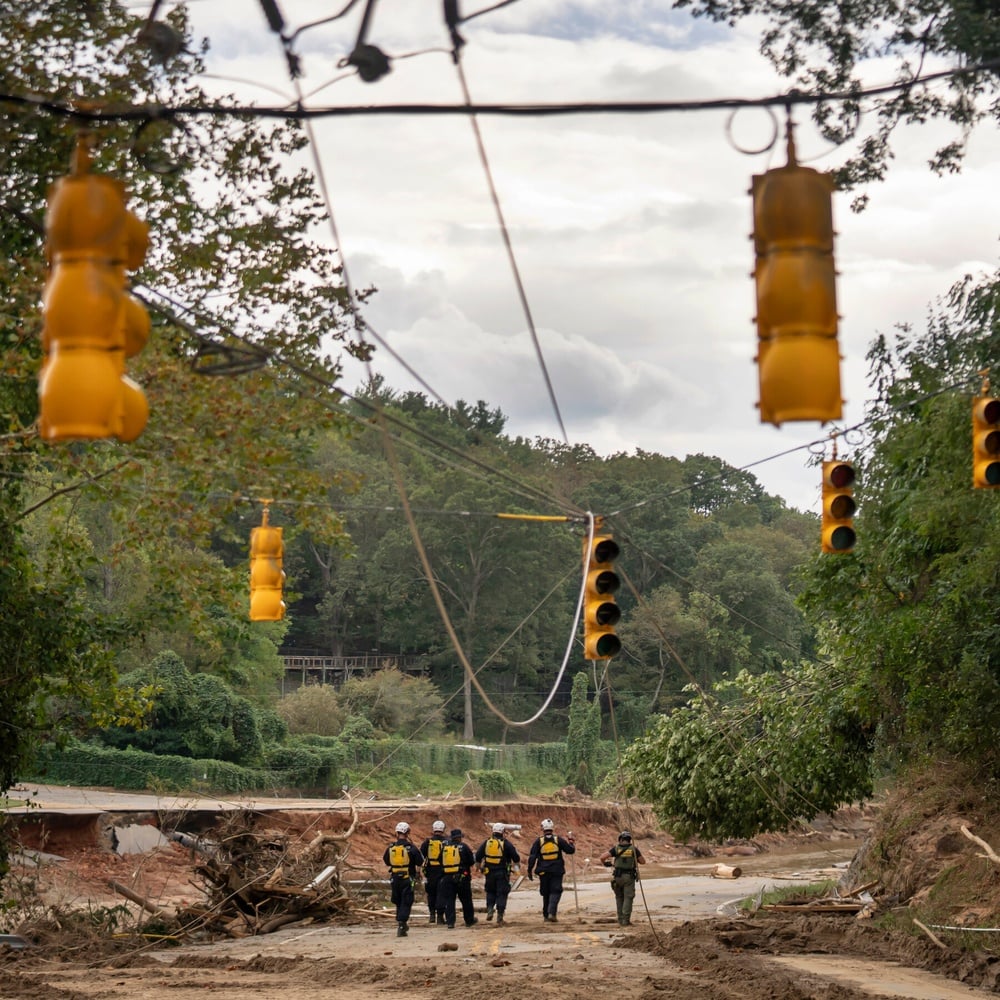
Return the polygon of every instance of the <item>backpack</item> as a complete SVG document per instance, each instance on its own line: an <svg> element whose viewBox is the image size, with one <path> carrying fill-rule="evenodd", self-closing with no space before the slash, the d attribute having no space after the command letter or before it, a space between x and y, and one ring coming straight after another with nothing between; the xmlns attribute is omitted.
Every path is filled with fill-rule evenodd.
<svg viewBox="0 0 1000 1000"><path fill-rule="evenodd" d="M614 868L616 872L632 872L636 871L637 864L635 846L618 848L614 861Z"/></svg>
<svg viewBox="0 0 1000 1000"><path fill-rule="evenodd" d="M410 867L410 853L406 844L396 843L389 846L389 866L393 875L408 875Z"/></svg>
<svg viewBox="0 0 1000 1000"><path fill-rule="evenodd" d="M442 861L443 871L447 874L458 875L461 865L461 852L458 844L450 843L444 843L442 846Z"/></svg>
<svg viewBox="0 0 1000 1000"><path fill-rule="evenodd" d="M557 840L552 835L547 835L542 841L540 845L540 856L545 861L555 861L559 859L561 852Z"/></svg>
<svg viewBox="0 0 1000 1000"><path fill-rule="evenodd" d="M442 861L442 840L436 837L429 839L427 847L426 866L437 868L441 867Z"/></svg>
<svg viewBox="0 0 1000 1000"><path fill-rule="evenodd" d="M488 871L502 867L504 852L504 841L498 838L492 837L486 841L484 848L484 870Z"/></svg>

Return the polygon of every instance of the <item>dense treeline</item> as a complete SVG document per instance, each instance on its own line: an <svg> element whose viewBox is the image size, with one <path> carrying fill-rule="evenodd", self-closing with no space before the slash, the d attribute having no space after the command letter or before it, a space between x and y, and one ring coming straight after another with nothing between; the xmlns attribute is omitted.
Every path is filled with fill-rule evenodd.
<svg viewBox="0 0 1000 1000"><path fill-rule="evenodd" d="M36 432L45 187L66 170L77 126L12 104L0 116L7 212L1 213L0 414L0 792L26 773L37 750L73 736L87 745L261 769L327 768L350 748L381 739L481 742L565 741L565 754L546 763L556 779L596 788L611 760L602 739L629 745L623 772L607 779L650 800L676 831L706 835L750 835L870 792L875 776L940 755L962 761L986 776L996 772L1000 687L997 635L998 493L970 490L969 399L1000 348L1000 294L995 280L961 286L924 334L876 339L871 354L873 403L859 460L859 544L850 556L819 557L816 519L764 493L755 478L710 456L597 455L588 447L509 437L503 415L486 400L451 407L374 382L353 401L338 396L335 349L361 354L333 252L308 238L323 215L312 179L292 168L304 138L296 126L210 119L198 134L149 125L139 143L129 124L108 120L97 129L97 170L127 176L155 236L150 260L138 276L154 319L153 341L131 367L151 401L151 422L137 442L42 444ZM68 5L48 0L29 17L2 7L4 91L69 100L85 86L105 101L195 100L198 53L189 45L166 64L134 41L139 23L116 4ZM571 628L580 582L583 514L601 514L621 545L623 653L605 671L585 662ZM415 655L427 670L419 679L384 671L334 691L306 691L278 702L282 649ZM281 623L248 622L247 544L265 499L285 532L288 617ZM513 722L532 716L561 676L552 708L528 727L510 726L490 710L467 678L433 596L428 568L446 614L488 698ZM764 0L752 5L698 3L712 16L782 7ZM499 519L498 513L570 516L564 523ZM963 28L953 51L968 52L965 14L940 23ZM809 25L795 21L790 60ZM850 74L860 41L837 71ZM951 115L957 104L922 110ZM894 105L887 126L907 114ZM182 31L181 9L168 17Z"/></svg>

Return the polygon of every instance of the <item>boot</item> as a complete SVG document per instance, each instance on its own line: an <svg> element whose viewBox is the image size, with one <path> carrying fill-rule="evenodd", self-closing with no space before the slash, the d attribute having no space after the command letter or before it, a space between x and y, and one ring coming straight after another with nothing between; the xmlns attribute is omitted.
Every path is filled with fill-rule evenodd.
<svg viewBox="0 0 1000 1000"><path fill-rule="evenodd" d="M431 913L429 917L429 923L434 925L437 921L436 920L436 915L435 913Z"/></svg>
<svg viewBox="0 0 1000 1000"><path fill-rule="evenodd" d="M494 914L494 907L489 907L486 912L486 921L492 921Z"/></svg>
<svg viewBox="0 0 1000 1000"><path fill-rule="evenodd" d="M499 914L497 917L497 926L500 927L504 926L505 923L503 914Z"/></svg>
<svg viewBox="0 0 1000 1000"><path fill-rule="evenodd" d="M397 937L406 937L408 933L408 927L406 923L402 923L398 925L397 933Z"/></svg>

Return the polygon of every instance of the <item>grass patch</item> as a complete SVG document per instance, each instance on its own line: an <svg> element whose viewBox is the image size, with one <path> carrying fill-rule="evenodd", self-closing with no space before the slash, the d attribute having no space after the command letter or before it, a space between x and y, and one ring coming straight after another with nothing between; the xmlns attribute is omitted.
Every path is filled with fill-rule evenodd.
<svg viewBox="0 0 1000 1000"><path fill-rule="evenodd" d="M834 878L804 885L778 887L745 899L738 904L739 913L750 915L754 913L763 906L779 904L800 904L835 896L837 883Z"/></svg>

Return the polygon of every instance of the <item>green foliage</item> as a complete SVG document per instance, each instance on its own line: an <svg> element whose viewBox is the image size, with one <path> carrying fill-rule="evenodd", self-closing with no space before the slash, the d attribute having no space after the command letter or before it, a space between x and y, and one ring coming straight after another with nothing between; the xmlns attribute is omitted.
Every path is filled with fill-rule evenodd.
<svg viewBox="0 0 1000 1000"><path fill-rule="evenodd" d="M601 722L600 702L596 700L592 703L588 701L589 682L587 674L581 671L574 677L571 694L568 731L566 744L565 781L585 794L591 794L599 781L599 753Z"/></svg>
<svg viewBox="0 0 1000 1000"><path fill-rule="evenodd" d="M845 677L825 663L758 675L741 672L734 680L718 684L713 695L697 695L683 708L656 719L648 734L631 744L622 758L629 792L650 803L665 826L678 837L716 840L731 837L752 837L763 832L786 829L798 818L810 819L843 803L871 795L871 740L852 704Z"/></svg>
<svg viewBox="0 0 1000 1000"><path fill-rule="evenodd" d="M328 685L303 685L291 695L281 699L277 706L277 712L287 725L288 731L294 734L314 734L322 736L335 736L341 731L346 717L346 713L334 688Z"/></svg>
<svg viewBox="0 0 1000 1000"><path fill-rule="evenodd" d="M147 669L134 671L122 678L123 683L131 687L144 686L152 692L152 713L148 723L140 728L128 724L98 730L98 737L108 745L120 747L128 746L160 753L223 760L253 766L260 762L264 742L258 724L259 712L248 700L237 695L220 677L209 674L190 674L181 658L172 651L164 651L155 658Z"/></svg>
<svg viewBox="0 0 1000 1000"><path fill-rule="evenodd" d="M893 340L877 339L869 356L878 397L873 407L873 435L859 465L859 543L853 556L812 567L801 602L821 627L824 640L838 659L852 665L858 700L887 760L906 762L948 756L963 758L991 774L1000 761L1000 750L995 737L1000 721L1000 626L996 613L996 595L1000 581L1000 512L996 493L971 489L971 396L981 390L979 372L1000 357L1000 296L996 279L975 289L968 281L956 287L945 309L931 318L926 333L916 338L904 329Z"/></svg>
<svg viewBox="0 0 1000 1000"><path fill-rule="evenodd" d="M439 734L443 727L442 720L443 698L429 678L409 676L396 669L382 669L366 677L353 677L343 684L337 699L346 712L355 715L364 715L371 723L377 733L386 734L401 733L427 739Z"/></svg>
<svg viewBox="0 0 1000 1000"><path fill-rule="evenodd" d="M730 23L747 16L761 18L761 50L782 74L793 79L797 90L848 93L864 87L859 65L875 58L890 71L894 64L898 82L910 85L917 69L932 59L942 59L946 64L970 66L1000 57L1000 26L994 4L961 0L925 0L919 3L884 3L871 0L849 4L827 0L792 2L785 0L675 0L675 7L689 7L694 15ZM854 136L861 122L877 121L877 128L860 142L860 152L836 172L842 189L883 178L893 154L889 143L897 124L942 118L956 124L956 138L944 145L930 162L937 172L958 170L972 126L986 117L997 118L996 71L984 74L962 73L931 87L902 86L898 92L865 99L865 116L860 115L857 100L816 102L813 117L829 140L842 144Z"/></svg>
<svg viewBox="0 0 1000 1000"><path fill-rule="evenodd" d="M469 777L479 788L481 795L484 799L499 799L510 796L515 792L514 778L509 772L494 770L476 770L469 772Z"/></svg>

